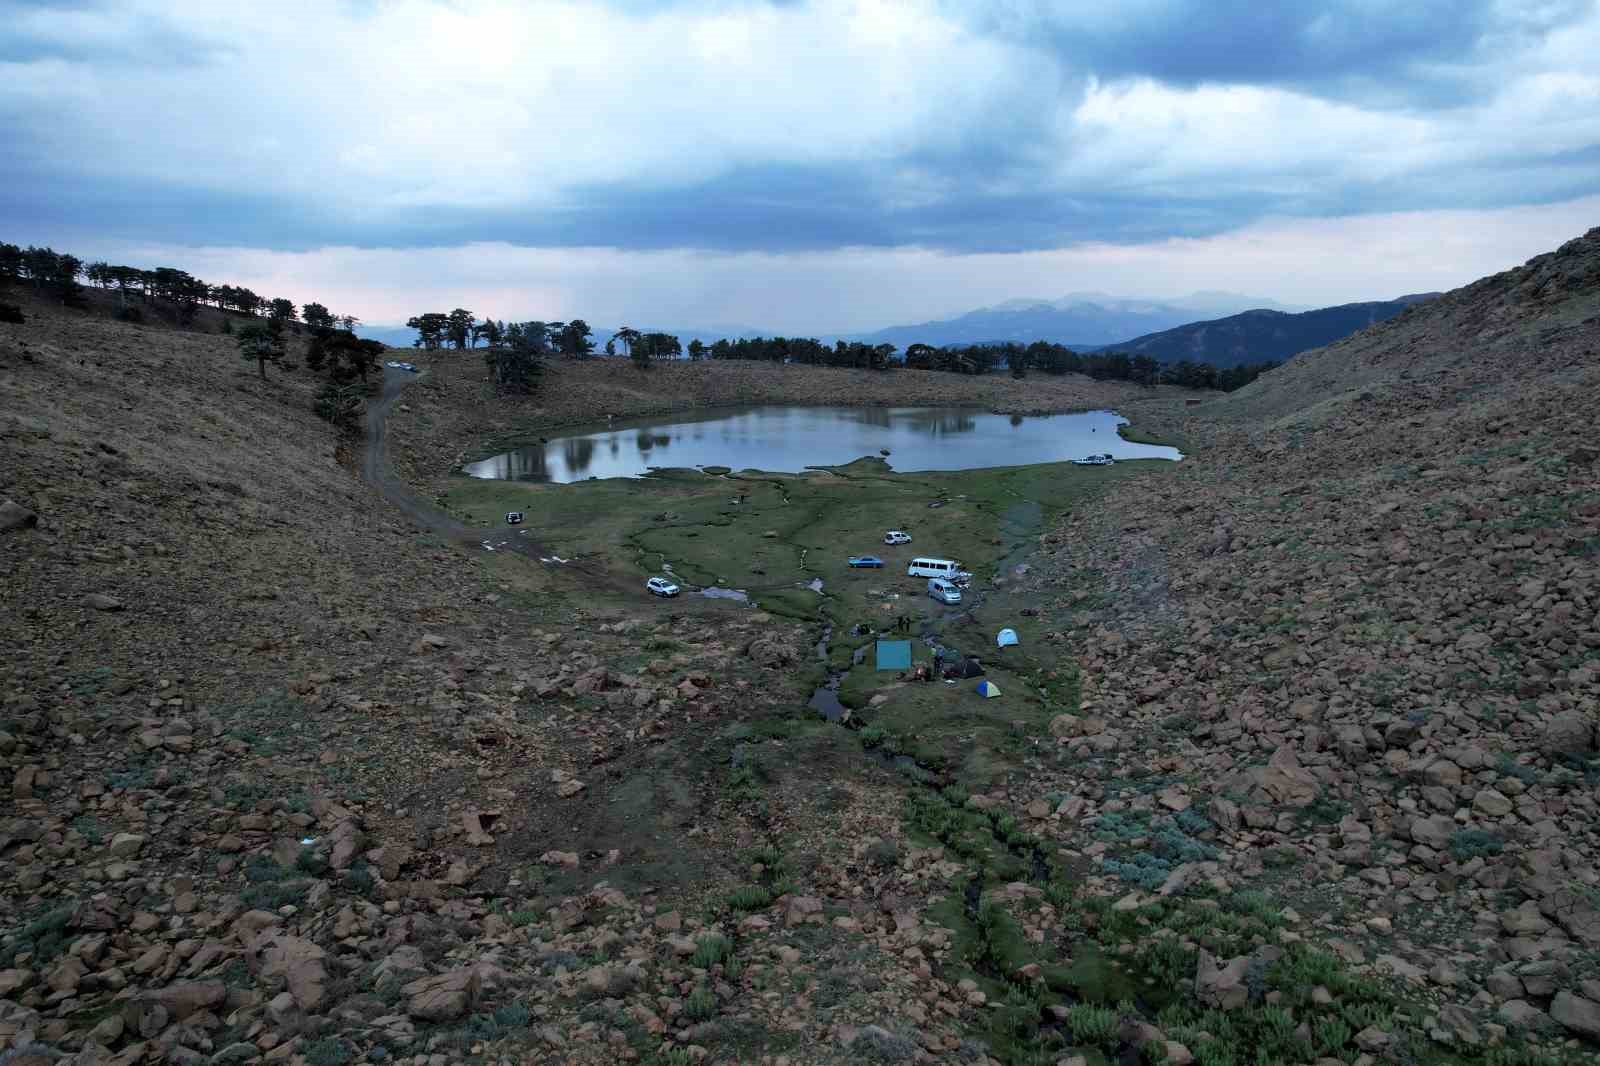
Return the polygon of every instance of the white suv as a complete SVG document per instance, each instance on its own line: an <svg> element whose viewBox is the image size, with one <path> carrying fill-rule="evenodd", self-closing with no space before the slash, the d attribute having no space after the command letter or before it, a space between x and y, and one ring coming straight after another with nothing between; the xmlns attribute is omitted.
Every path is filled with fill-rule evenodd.
<svg viewBox="0 0 1600 1066"><path fill-rule="evenodd" d="M887 545L898 545L911 543L912 539L911 535L903 531L893 530L885 533L883 537L883 543Z"/></svg>
<svg viewBox="0 0 1600 1066"><path fill-rule="evenodd" d="M677 596L680 591L678 586L664 577L652 577L647 581L646 586L649 591L658 596L667 597Z"/></svg>

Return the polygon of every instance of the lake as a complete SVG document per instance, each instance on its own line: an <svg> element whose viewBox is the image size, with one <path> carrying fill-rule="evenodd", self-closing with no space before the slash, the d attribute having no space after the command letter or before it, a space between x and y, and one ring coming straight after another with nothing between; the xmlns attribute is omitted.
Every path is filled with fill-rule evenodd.
<svg viewBox="0 0 1600 1066"><path fill-rule="evenodd" d="M999 415L958 408L760 406L614 423L602 429L531 444L463 467L463 472L475 478L568 483L589 478L644 477L652 467L722 466L798 473L807 467L841 465L865 456L883 456L899 472L972 469L1059 462L1107 452L1119 459L1182 459L1176 448L1126 442L1116 432L1127 420L1110 411L1032 416Z"/></svg>

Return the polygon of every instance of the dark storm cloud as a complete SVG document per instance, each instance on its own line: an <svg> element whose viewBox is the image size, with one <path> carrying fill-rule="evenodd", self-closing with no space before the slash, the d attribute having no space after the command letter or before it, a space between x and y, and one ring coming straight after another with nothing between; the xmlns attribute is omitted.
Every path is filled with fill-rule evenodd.
<svg viewBox="0 0 1600 1066"><path fill-rule="evenodd" d="M1594 12L1595 0L1559 0L1537 5L1511 5L1493 0L1328 0L1277 3L1260 0L1127 0L1123 3L1075 6L1032 0L997 0L990 4L949 3L948 9L968 18L975 28L1056 51L1069 66L1104 78L1145 77L1179 86L1213 83L1279 85L1366 101L1444 105L1478 95L1491 88L1493 64L1556 29Z"/></svg>

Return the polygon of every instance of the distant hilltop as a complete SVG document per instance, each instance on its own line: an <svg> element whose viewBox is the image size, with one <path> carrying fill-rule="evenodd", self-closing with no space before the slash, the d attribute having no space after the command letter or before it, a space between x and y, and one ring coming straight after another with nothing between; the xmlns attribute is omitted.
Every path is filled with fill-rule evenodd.
<svg viewBox="0 0 1600 1066"><path fill-rule="evenodd" d="M1266 360L1283 361L1303 351L1319 348L1393 317L1410 306L1436 298L1439 293L1410 294L1388 301L1358 302L1296 313L1258 308L1215 320L1188 323L1107 346L1122 351L1148 355L1167 363L1188 361L1208 363L1223 368Z"/></svg>

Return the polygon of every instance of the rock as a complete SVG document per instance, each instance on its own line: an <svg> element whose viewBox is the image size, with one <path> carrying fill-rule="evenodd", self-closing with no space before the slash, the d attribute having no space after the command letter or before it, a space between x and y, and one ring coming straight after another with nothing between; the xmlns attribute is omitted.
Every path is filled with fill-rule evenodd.
<svg viewBox="0 0 1600 1066"><path fill-rule="evenodd" d="M325 964L326 953L314 943L300 938L281 934L274 934L256 942L253 953L258 955L261 976L270 983L281 980L298 1005L307 1012L315 1012L323 1005L327 975Z"/></svg>
<svg viewBox="0 0 1600 1066"><path fill-rule="evenodd" d="M21 991L31 986L35 979L36 975L31 969L13 969L0 970L0 999L11 998L15 992Z"/></svg>
<svg viewBox="0 0 1600 1066"><path fill-rule="evenodd" d="M1442 815L1424 819L1413 819L1408 828L1410 838L1415 842L1437 850L1442 850L1447 846L1451 837L1458 829L1453 819Z"/></svg>
<svg viewBox="0 0 1600 1066"><path fill-rule="evenodd" d="M1451 1003L1441 1006L1439 1013L1440 1026L1456 1041L1467 1046L1476 1046L1482 1042L1482 1036L1472 1015L1459 1004Z"/></svg>
<svg viewBox="0 0 1600 1066"><path fill-rule="evenodd" d="M1201 1002L1225 1010L1237 1009L1246 1005L1249 1000L1249 993L1245 983L1245 979L1250 960L1248 956L1241 956L1219 966L1217 960L1206 950L1202 948L1199 953L1194 993Z"/></svg>
<svg viewBox="0 0 1600 1066"><path fill-rule="evenodd" d="M1564 886L1544 897L1538 904L1539 912L1557 923L1570 935L1592 951L1600 947L1600 913L1590 895L1585 891L1568 886Z"/></svg>
<svg viewBox="0 0 1600 1066"><path fill-rule="evenodd" d="M552 850L542 853L538 860L546 865L570 867L579 866L579 856L574 852L565 852Z"/></svg>
<svg viewBox="0 0 1600 1066"><path fill-rule="evenodd" d="M125 1020L137 1028L137 1020L146 1008L159 1008L165 1015L180 1021L202 1010L213 1008L221 1004L226 996L226 989L221 981L189 981L172 984L160 989L148 990L130 1000L135 1012L134 1017L125 1016Z"/></svg>
<svg viewBox="0 0 1600 1066"><path fill-rule="evenodd" d="M1514 804L1510 799L1495 789L1484 789L1476 794L1473 800L1473 811L1488 817L1499 818L1509 814L1514 810Z"/></svg>
<svg viewBox="0 0 1600 1066"><path fill-rule="evenodd" d="M112 839L109 846L109 852L113 857L126 859L137 856L146 842L146 837L142 835L129 833L118 833Z"/></svg>
<svg viewBox="0 0 1600 1066"><path fill-rule="evenodd" d="M120 600L102 593L94 593L84 597L83 605L99 611L110 612L121 611L124 605Z"/></svg>
<svg viewBox="0 0 1600 1066"><path fill-rule="evenodd" d="M1272 806L1306 807L1315 802L1320 792L1320 785L1316 777L1302 766L1293 747L1285 743L1275 751L1267 766L1249 768L1234 776L1225 786L1223 792L1244 792L1248 803Z"/></svg>
<svg viewBox="0 0 1600 1066"><path fill-rule="evenodd" d="M408 996L407 1012L413 1019L436 1022L451 1020L460 1016L475 1006L481 989L481 981L476 967L463 967L446 973L417 980L403 986L402 992Z"/></svg>
<svg viewBox="0 0 1600 1066"><path fill-rule="evenodd" d="M1548 1015L1525 1000L1515 999L1502 1005L1497 1012L1497 1017L1509 1027L1523 1029L1538 1029L1548 1022Z"/></svg>
<svg viewBox="0 0 1600 1066"><path fill-rule="evenodd" d="M1358 1048L1370 1054L1381 1052L1389 1046L1393 1039L1390 1034L1374 1026L1370 1026L1355 1034L1354 1040Z"/></svg>
<svg viewBox="0 0 1600 1066"><path fill-rule="evenodd" d="M492 845L496 839L484 830L479 812L467 812L462 815L462 827L466 837L466 842L472 847Z"/></svg>
<svg viewBox="0 0 1600 1066"><path fill-rule="evenodd" d="M784 923L786 927L804 924L824 925L823 906L819 898L799 896L790 898L785 912Z"/></svg>
<svg viewBox="0 0 1600 1066"><path fill-rule="evenodd" d="M1577 711L1568 711L1556 715L1547 726L1541 742L1541 750L1549 756L1589 754L1595 750L1595 724L1589 716Z"/></svg>
<svg viewBox="0 0 1600 1066"><path fill-rule="evenodd" d="M121 1038L126 1026L125 1017L120 1013L107 1015L89 1031L88 1039L97 1044L107 1047L114 1046Z"/></svg>
<svg viewBox="0 0 1600 1066"><path fill-rule="evenodd" d="M1540 912L1538 903L1530 900L1513 909L1503 912L1500 916L1501 926L1505 933L1512 936L1526 936L1537 937L1549 930L1551 924Z"/></svg>
<svg viewBox="0 0 1600 1066"><path fill-rule="evenodd" d="M1503 970L1498 970L1490 973L1485 981L1485 986L1489 993L1495 997L1504 1000L1520 998L1524 993L1521 980L1516 975Z"/></svg>
<svg viewBox="0 0 1600 1066"><path fill-rule="evenodd" d="M0 532L7 532L36 526L38 519L35 513L10 499L0 502Z"/></svg>

